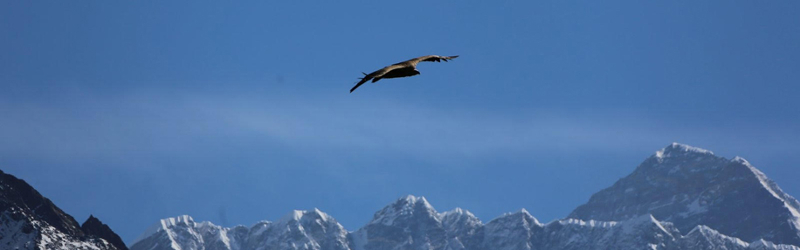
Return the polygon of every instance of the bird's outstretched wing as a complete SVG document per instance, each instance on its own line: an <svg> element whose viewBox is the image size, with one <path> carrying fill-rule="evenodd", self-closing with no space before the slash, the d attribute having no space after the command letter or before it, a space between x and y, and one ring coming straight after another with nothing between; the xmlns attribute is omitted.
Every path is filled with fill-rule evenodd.
<svg viewBox="0 0 800 250"><path fill-rule="evenodd" d="M351 93L356 89L366 82L373 78L372 75L373 74L367 74L362 72L363 75L364 73L364 77L360 78L359 77L360 81L352 88L351 87L350 93Z"/></svg>
<svg viewBox="0 0 800 250"><path fill-rule="evenodd" d="M363 75L364 73L364 77L360 78L359 77L360 81L352 88L351 87L350 93L351 93L357 88L366 82L370 80L373 82L380 80L382 76L391 71L397 68L399 68L403 67L403 66L395 64L396 65L391 65L383 68L381 69L368 74L362 72Z"/></svg>
<svg viewBox="0 0 800 250"><path fill-rule="evenodd" d="M423 61L437 62L441 62L442 60L446 62L449 60L459 57L458 55L452 56L446 56L430 55L426 55L428 56L423 56L408 60L404 62L399 63L397 64L402 64L406 63L416 67L416 64Z"/></svg>

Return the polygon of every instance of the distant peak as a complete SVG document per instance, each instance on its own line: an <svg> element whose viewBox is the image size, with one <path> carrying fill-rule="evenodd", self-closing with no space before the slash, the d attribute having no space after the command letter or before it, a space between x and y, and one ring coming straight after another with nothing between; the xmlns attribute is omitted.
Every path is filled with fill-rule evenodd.
<svg viewBox="0 0 800 250"><path fill-rule="evenodd" d="M305 216L310 216L315 219L318 218L325 222L330 221L330 216L315 207L314 209L310 210L295 210L285 215L276 222L279 223L286 223L292 221L299 221L305 218L309 218Z"/></svg>
<svg viewBox="0 0 800 250"><path fill-rule="evenodd" d="M672 156L683 155L689 153L707 155L715 155L712 151L684 144L674 142L666 147L656 152L655 156L658 158L664 158Z"/></svg>
<svg viewBox="0 0 800 250"><path fill-rule="evenodd" d="M188 215L180 215L180 216L163 219L151 226L142 234L135 240L133 241L132 245L153 235L159 232L168 230L179 225L184 225L194 227L195 223L192 217Z"/></svg>
<svg viewBox="0 0 800 250"><path fill-rule="evenodd" d="M459 220L463 218L467 218L469 220L474 220L479 221L479 219L473 214L469 211L458 207L454 209L449 211L443 212L438 215L441 221L442 220Z"/></svg>
<svg viewBox="0 0 800 250"><path fill-rule="evenodd" d="M163 219L161 224L165 224L167 226L173 226L179 224L193 224L194 222L193 218L191 216L187 215L182 215L180 216L171 218Z"/></svg>
<svg viewBox="0 0 800 250"><path fill-rule="evenodd" d="M313 208L310 212L319 217L324 221L327 221L330 217L328 214L322 211L317 208Z"/></svg>
<svg viewBox="0 0 800 250"><path fill-rule="evenodd" d="M128 249L121 238L107 225L103 223L97 218L92 215L81 225L81 229L88 235L104 239L114 246L120 250L126 250Z"/></svg>
<svg viewBox="0 0 800 250"><path fill-rule="evenodd" d="M492 221L502 220L506 221L510 220L513 221L517 221L521 220L524 224L525 223L529 222L536 226L540 226L544 225L542 224L524 208L521 209L515 212L509 213L505 213L501 216L497 218L496 218Z"/></svg>
<svg viewBox="0 0 800 250"><path fill-rule="evenodd" d="M90 216L82 225L82 227L86 225L90 225L94 223L101 223L99 219L98 219L92 215L90 215Z"/></svg>
<svg viewBox="0 0 800 250"><path fill-rule="evenodd" d="M417 202L421 202L428 203L428 201L422 196L418 197L410 194L398 200L400 202L405 202L411 204L416 204Z"/></svg>
<svg viewBox="0 0 800 250"><path fill-rule="evenodd" d="M442 213L443 216L452 215L463 215L471 217L475 217L474 214L473 214L467 210L458 207L454 209L449 211L447 211Z"/></svg>
<svg viewBox="0 0 800 250"><path fill-rule="evenodd" d="M412 195L408 195L397 200L393 203L376 212L370 224L377 224L392 225L397 218L408 218L420 216L432 218L436 220L440 220L440 215L428 202L424 197L417 197Z"/></svg>
<svg viewBox="0 0 800 250"><path fill-rule="evenodd" d="M434 210L432 206L427 200L425 197L421 196L418 197L413 195L408 195L404 197L397 200L394 204L397 205L405 206L409 206L411 207L420 205L430 210Z"/></svg>
<svg viewBox="0 0 800 250"><path fill-rule="evenodd" d="M278 220L277 223L284 223L292 221L299 221L303 216L306 211L302 210L293 210L293 211L285 215Z"/></svg>
<svg viewBox="0 0 800 250"><path fill-rule="evenodd" d="M522 209L515 211L517 212L508 212L503 214L503 216L512 216L516 215L529 216L533 216L524 208L520 208Z"/></svg>
<svg viewBox="0 0 800 250"><path fill-rule="evenodd" d="M101 221L97 218L92 215L90 215L90 216L81 226L81 228L83 228L87 226L103 225Z"/></svg>

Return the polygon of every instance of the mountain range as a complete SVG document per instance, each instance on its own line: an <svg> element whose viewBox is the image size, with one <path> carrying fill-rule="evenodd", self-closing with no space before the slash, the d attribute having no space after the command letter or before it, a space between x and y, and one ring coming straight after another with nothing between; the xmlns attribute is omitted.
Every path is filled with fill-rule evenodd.
<svg viewBox="0 0 800 250"><path fill-rule="evenodd" d="M402 197L375 213L371 221L355 231L348 231L331 216L317 209L292 211L277 221L261 221L249 226L222 227L209 222L196 222L192 217L185 215L159 220L128 246L133 250L284 250L295 249L318 250L417 250L612 249L800 249L800 203L743 158L726 159L704 149L673 143L644 160L632 173L597 193L563 219L542 223L525 210L504 214L485 223L464 208L439 213L426 198L410 195ZM128 249L113 231L92 215L82 226L23 181L0 171L0 249L88 249L109 250Z"/></svg>
<svg viewBox="0 0 800 250"><path fill-rule="evenodd" d="M485 223L468 211L461 208L439 213L424 197L406 196L376 212L370 222L356 231L348 231L331 216L319 210L293 211L276 222L262 221L251 226L221 227L209 222L196 222L187 215L162 220L149 229L130 246L132 250L196 249L215 250L319 249L334 250L420 249L467 250L572 249L800 249L799 202L784 192L761 172L741 157L730 159L717 156L710 151L677 143L673 143L655 153L638 166L633 173L621 179L611 186L593 195L587 203L576 208L567 218L543 224L525 210L505 214Z"/></svg>

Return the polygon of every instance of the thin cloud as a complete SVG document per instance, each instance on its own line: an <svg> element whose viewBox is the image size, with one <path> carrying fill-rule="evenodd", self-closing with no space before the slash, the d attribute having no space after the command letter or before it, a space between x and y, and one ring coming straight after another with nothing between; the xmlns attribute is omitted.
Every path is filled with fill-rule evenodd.
<svg viewBox="0 0 800 250"><path fill-rule="evenodd" d="M97 97L51 103L0 103L6 117L0 124L0 152L7 155L63 159L86 158L122 158L153 154L179 156L188 152L213 152L212 147L225 147L237 144L240 138L263 141L262 145L271 144L288 145L295 150L338 151L352 151L381 154L401 154L426 160L443 161L454 158L488 157L531 152L557 152L586 150L605 151L622 151L663 145L673 141L748 141L768 142L775 147L793 147L776 135L789 134L779 130L766 132L775 136L764 136L761 128L757 138L741 131L739 137L728 135L733 132L728 128L698 129L670 128L670 123L632 112L598 112L586 114L566 114L548 110L531 110L513 116L496 114L488 110L449 110L417 106L384 100L355 100L326 95L300 98L216 95L202 93L167 95L155 91L132 93L122 97Z"/></svg>

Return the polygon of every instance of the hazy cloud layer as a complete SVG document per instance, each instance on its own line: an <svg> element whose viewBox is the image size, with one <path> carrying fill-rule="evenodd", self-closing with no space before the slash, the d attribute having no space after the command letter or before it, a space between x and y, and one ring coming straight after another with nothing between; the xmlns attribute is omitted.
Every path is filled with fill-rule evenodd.
<svg viewBox="0 0 800 250"><path fill-rule="evenodd" d="M522 154L533 151L621 151L653 146L686 139L686 143L712 141L719 143L749 142L762 144L774 150L783 151L793 150L796 135L781 128L771 129L757 128L745 129L729 127L697 128L678 126L668 117L656 117L636 111L604 110L580 113L560 113L554 109L513 110L516 115L496 114L492 110L470 107L448 110L411 105L389 100L354 99L347 96L317 95L303 99L274 96L220 96L207 93L185 93L169 95L153 91L143 91L117 96L68 95L52 102L1 102L0 107L6 116L0 124L0 151L5 155L51 158L55 160L133 157L150 154L170 155L174 157L201 152L213 151L214 147L244 145L260 146L269 144L287 146L297 150L309 150L309 157L316 157L312 152L339 151L400 154L423 159L438 160L454 158Z"/></svg>

